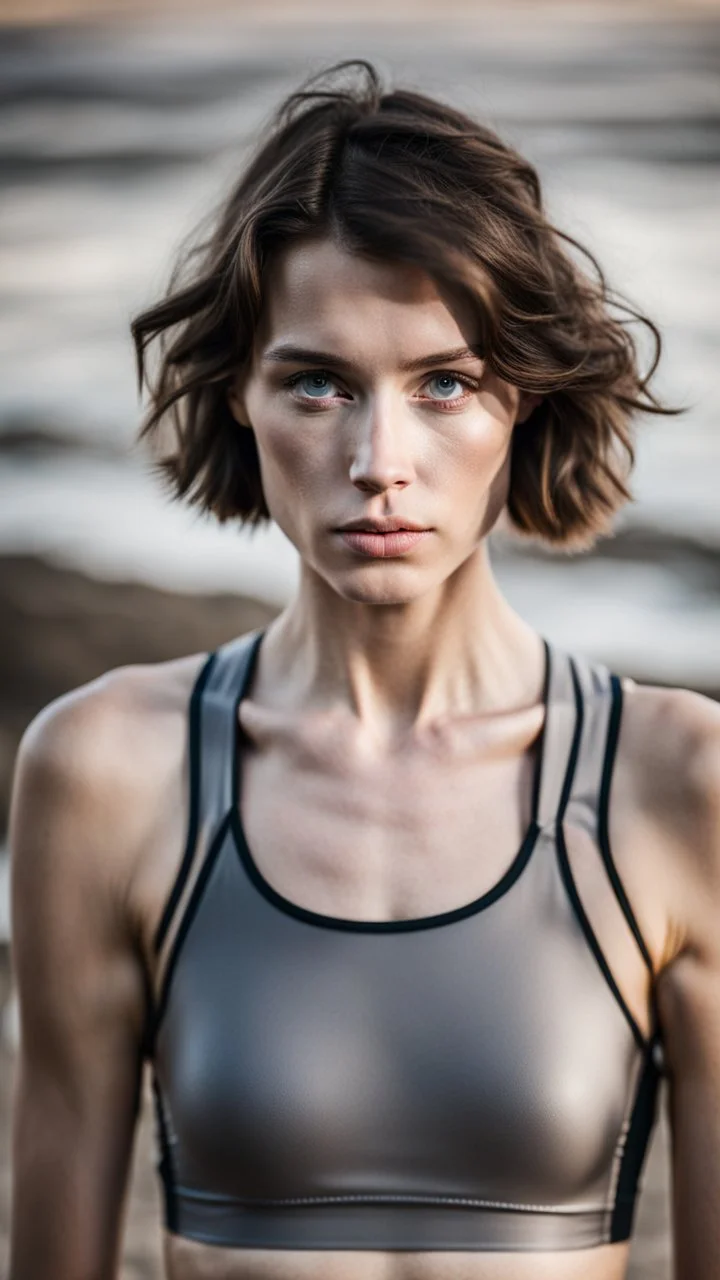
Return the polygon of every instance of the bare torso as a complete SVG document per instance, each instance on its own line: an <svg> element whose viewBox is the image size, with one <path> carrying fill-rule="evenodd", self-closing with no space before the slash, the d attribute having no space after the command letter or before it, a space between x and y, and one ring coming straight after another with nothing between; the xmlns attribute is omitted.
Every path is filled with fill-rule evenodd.
<svg viewBox="0 0 720 1280"><path fill-rule="evenodd" d="M622 1280L626 1270L628 1248L622 1244L566 1253L492 1254L460 1252L456 1253L367 1252L243 1250L239 1253L167 1238L165 1254L168 1280Z"/></svg>

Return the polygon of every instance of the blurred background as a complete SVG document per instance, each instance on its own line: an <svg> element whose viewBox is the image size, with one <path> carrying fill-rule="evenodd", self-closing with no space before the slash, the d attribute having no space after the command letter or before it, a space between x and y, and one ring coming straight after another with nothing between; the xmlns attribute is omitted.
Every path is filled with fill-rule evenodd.
<svg viewBox="0 0 720 1280"><path fill-rule="evenodd" d="M281 96L311 72L341 57L370 57L388 77L446 98L494 126L539 166L553 219L596 252L615 287L659 322L666 348L656 388L688 411L680 419L639 421L635 500L619 517L614 536L583 557L554 556L498 538L493 551L498 574L511 601L547 637L645 681L683 685L716 696L720 690L720 434L718 427L720 92L720 0L691 3L494 3L481 0L241 0L223 5L162 0L137 5L84 0L0 0L0 995L4 1015L0 1086L0 1272L7 1260L8 1120L15 1030L8 959L7 862L2 850L12 765L19 737L34 713L52 698L115 665L194 653L268 620L291 594L296 576L295 552L276 528L252 533L217 526L169 502L134 439L139 417L128 320L159 294L179 243L225 193L257 131ZM669 1278L666 1133L662 1126L652 1153L632 1258L632 1280ZM122 1277L159 1277L158 1206L145 1116L138 1145Z"/></svg>

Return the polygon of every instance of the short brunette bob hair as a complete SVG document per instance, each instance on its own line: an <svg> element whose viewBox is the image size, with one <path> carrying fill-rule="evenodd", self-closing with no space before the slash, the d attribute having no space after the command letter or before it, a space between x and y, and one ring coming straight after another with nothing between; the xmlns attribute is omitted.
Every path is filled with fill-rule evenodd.
<svg viewBox="0 0 720 1280"><path fill-rule="evenodd" d="M227 404L227 390L248 361L262 306L267 264L275 252L302 240L331 234L352 251L372 258L419 265L441 286L471 301L477 315L480 353L500 378L543 398L525 422L514 427L508 513L514 529L560 548L587 546L606 530L613 512L630 496L626 481L634 459L631 423L633 412L668 413L648 387L660 356L661 338L655 325L612 294L593 255L546 220L536 169L488 128L444 104L407 89L385 91L372 64L357 60L332 67L285 100L264 139L221 208L210 236L179 260L165 298L132 322L141 390L147 381L151 400L140 434L157 442L170 425L172 448L156 450L175 496L183 496L219 517L256 525L270 518L262 488L254 433L237 425ZM631 326L636 321L648 328L654 350L649 371L642 374ZM147 378L147 347L160 338L156 375Z"/></svg>

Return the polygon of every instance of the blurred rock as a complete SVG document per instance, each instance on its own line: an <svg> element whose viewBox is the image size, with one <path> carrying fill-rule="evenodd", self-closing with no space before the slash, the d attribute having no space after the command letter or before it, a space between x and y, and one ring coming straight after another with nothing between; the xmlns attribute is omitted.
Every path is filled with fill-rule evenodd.
<svg viewBox="0 0 720 1280"><path fill-rule="evenodd" d="M265 603L239 596L213 594L204 596L176 593L131 583L105 583L30 556L0 556L0 616L2 620L2 642L0 646L0 831L6 827L12 767L21 734L38 711L53 699L117 666L133 663L159 662L210 649L234 636L268 623L277 612Z"/></svg>

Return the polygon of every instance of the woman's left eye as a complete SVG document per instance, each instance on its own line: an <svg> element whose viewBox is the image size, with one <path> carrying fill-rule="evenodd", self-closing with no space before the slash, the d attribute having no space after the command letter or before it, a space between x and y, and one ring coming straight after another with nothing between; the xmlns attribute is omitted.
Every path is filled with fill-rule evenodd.
<svg viewBox="0 0 720 1280"><path fill-rule="evenodd" d="M429 398L443 401L461 399L466 395L469 389L468 384L453 374L447 373L433 375L425 384L426 390L430 390Z"/></svg>

